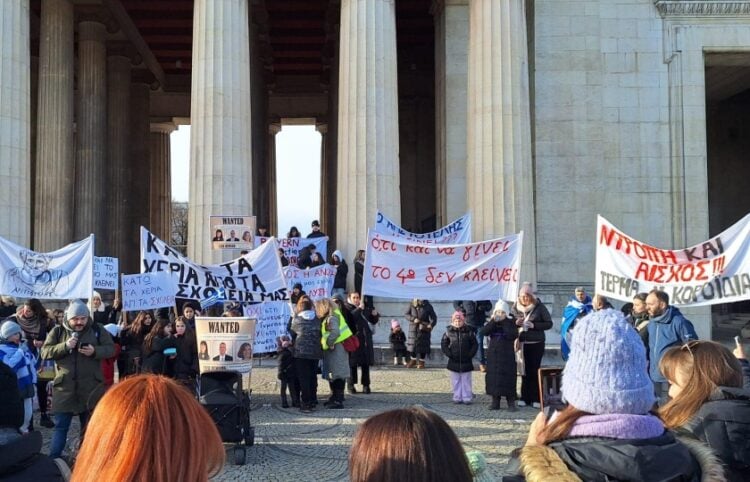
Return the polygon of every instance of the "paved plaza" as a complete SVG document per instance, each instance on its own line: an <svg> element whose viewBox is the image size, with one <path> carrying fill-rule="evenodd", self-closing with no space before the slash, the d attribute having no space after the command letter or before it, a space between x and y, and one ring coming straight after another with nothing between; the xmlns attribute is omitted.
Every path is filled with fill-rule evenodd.
<svg viewBox="0 0 750 482"><path fill-rule="evenodd" d="M480 450L487 459L489 474L499 479L503 474L510 452L524 442L529 425L538 411L530 408L521 408L515 413L488 410L489 396L484 394L484 375L476 370L473 375L473 387L477 396L473 405L454 405L451 399L448 374L442 363L438 367L422 370L388 367L374 367L371 372L373 394L347 394L344 410L319 409L310 414L301 414L297 408L281 409L276 376L276 360L263 359L259 367L254 368L252 384L253 391L251 421L256 431L255 446L248 450L246 466L232 465L233 455L231 449L227 454L227 462L222 473L213 480L220 481L336 481L347 480L347 455L354 433L363 420L374 414L391 409L417 405L435 412L445 419L458 435L466 450ZM319 383L319 398L324 401L328 395L328 383ZM48 443L51 430L43 429Z"/></svg>

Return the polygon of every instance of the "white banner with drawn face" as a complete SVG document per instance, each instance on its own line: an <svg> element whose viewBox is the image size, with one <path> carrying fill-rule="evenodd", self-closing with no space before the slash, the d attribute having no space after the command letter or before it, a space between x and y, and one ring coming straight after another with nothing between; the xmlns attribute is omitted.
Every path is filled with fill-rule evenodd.
<svg viewBox="0 0 750 482"><path fill-rule="evenodd" d="M700 306L740 301L750 299L750 213L720 234L692 247L674 250L655 248L632 238L599 215L596 236L596 264L595 279L596 293L619 300L630 301L636 293L658 289L667 293L671 304L679 306Z"/></svg>
<svg viewBox="0 0 750 482"><path fill-rule="evenodd" d="M212 371L222 371L229 370L236 371L242 374L244 390L248 390L250 386L252 366L253 345L255 336L256 320L245 317L230 318L226 317L196 317L196 334L198 346L199 370L201 374Z"/></svg>
<svg viewBox="0 0 750 482"><path fill-rule="evenodd" d="M266 302L253 305L245 306L244 313L246 317L253 318L257 320L254 344L254 353L268 353L277 351L277 338L283 335L287 335L287 325L291 316L291 310L289 302L277 301L275 302Z"/></svg>
<svg viewBox="0 0 750 482"><path fill-rule="evenodd" d="M183 256L146 229L141 227L141 273L170 272L176 284L176 297L200 301L217 294L218 288L224 288L226 301L249 302L287 300L286 283L278 256L275 252L274 242L267 243L243 256L218 265L202 266Z"/></svg>
<svg viewBox="0 0 750 482"><path fill-rule="evenodd" d="M314 301L329 297L331 294L336 273L336 267L329 264L326 264L304 270L290 266L284 268L284 274L287 281L288 292L292 293L294 285L298 283L302 285L302 290Z"/></svg>
<svg viewBox="0 0 750 482"><path fill-rule="evenodd" d="M407 242L421 244L466 244L471 243L471 214L468 213L445 226L433 232L427 233L413 233L405 230L385 216L379 209L376 214L376 222L373 229L377 233L398 238L402 238Z"/></svg>
<svg viewBox="0 0 750 482"><path fill-rule="evenodd" d="M369 231L363 278L363 293L373 296L408 299L450 300L461 299L494 299L515 300L517 295L522 248L523 232L484 242L458 245L427 245L406 242L399 238L385 236Z"/></svg>
<svg viewBox="0 0 750 482"><path fill-rule="evenodd" d="M91 296L93 281L93 262L94 234L85 239L49 253L39 253L19 246L3 238L0 238L0 293L19 298L30 298L67 300L75 298L87 299Z"/></svg>
<svg viewBox="0 0 750 482"><path fill-rule="evenodd" d="M320 254L324 262L326 261L327 252L328 236L314 238L277 238L278 248L283 250L285 256L289 262L289 266L297 266L299 258L300 252L303 248L313 245L316 252ZM272 238L255 236L255 244L256 248L266 243Z"/></svg>

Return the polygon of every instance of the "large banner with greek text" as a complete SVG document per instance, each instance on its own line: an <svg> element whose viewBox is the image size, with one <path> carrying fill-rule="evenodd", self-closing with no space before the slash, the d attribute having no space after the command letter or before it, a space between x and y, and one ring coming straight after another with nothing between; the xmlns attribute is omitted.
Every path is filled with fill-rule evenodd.
<svg viewBox="0 0 750 482"><path fill-rule="evenodd" d="M432 245L409 243L403 239L385 236L369 230L362 290L364 294L394 298L441 300L470 299L514 300L517 295L522 248L523 232L497 239L472 244Z"/></svg>
<svg viewBox="0 0 750 482"><path fill-rule="evenodd" d="M91 296L93 283L94 235L52 252L40 253L22 247L0 237L0 293L19 298L29 298L67 300L75 298L87 299Z"/></svg>
<svg viewBox="0 0 750 482"><path fill-rule="evenodd" d="M218 265L201 266L185 257L143 227L141 227L141 273L167 272L171 273L176 283L176 297L200 301L217 294L218 288L224 288L224 297L225 301L248 302L287 300L286 283L278 256L275 250L275 242L267 243L243 256Z"/></svg>
<svg viewBox="0 0 750 482"><path fill-rule="evenodd" d="M277 348L276 338L281 336L287 334L287 327L291 314L291 308L289 303L284 301L276 301L244 306L244 315L257 320L254 344L254 353L263 353L276 352Z"/></svg>
<svg viewBox="0 0 750 482"><path fill-rule="evenodd" d="M468 213L445 226L433 232L427 233L413 233L405 230L385 216L379 209L376 214L376 221L373 230L378 233L399 238L404 238L407 242L422 244L466 244L471 243L471 214Z"/></svg>
<svg viewBox="0 0 750 482"><path fill-rule="evenodd" d="M199 369L201 374L212 371L234 370L242 374L244 391L250 388L253 347L256 327L256 320L251 318L243 317L228 318L196 317L196 334L198 345Z"/></svg>
<svg viewBox="0 0 750 482"><path fill-rule="evenodd" d="M655 288L665 291L670 296L670 304L681 306L698 306L732 302L750 299L750 213L741 220L717 236L692 247L674 250L655 248L632 238L618 229L602 217L598 217L596 237L596 293L629 302L636 293L649 291Z"/></svg>
<svg viewBox="0 0 750 482"><path fill-rule="evenodd" d="M294 285L298 283L302 284L302 288L312 301L317 301L330 296L332 291L336 270L335 266L329 264L326 264L304 270L291 266L284 267L284 274L287 281L288 292L291 292Z"/></svg>
<svg viewBox="0 0 750 482"><path fill-rule="evenodd" d="M288 260L290 266L296 266L299 258L299 253L303 248L311 245L315 246L317 252L320 253L325 261L327 258L327 244L330 239L327 236L315 238L277 238L278 247L284 251L284 255ZM267 237L255 236L255 244L256 248L266 243L270 238Z"/></svg>

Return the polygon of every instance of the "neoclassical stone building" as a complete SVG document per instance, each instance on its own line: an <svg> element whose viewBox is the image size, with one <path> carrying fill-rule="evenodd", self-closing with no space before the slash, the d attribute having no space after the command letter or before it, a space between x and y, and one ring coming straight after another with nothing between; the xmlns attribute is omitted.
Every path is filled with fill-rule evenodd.
<svg viewBox="0 0 750 482"><path fill-rule="evenodd" d="M139 225L169 238L169 134L177 124L192 124L189 256L204 263L219 261L209 248L208 215L253 213L275 233L287 228L274 226L276 202L274 136L283 124L314 123L322 135L322 227L349 258L362 246L377 208L413 231L431 230L471 210L475 240L525 230L523 277L537 282L542 297L558 307L577 284L593 285L595 215L601 214L638 239L660 247L685 247L723 230L747 212L750 202L744 192L750 137L750 1L685 0L1 0L0 5L0 235L40 251L52 250L94 231L98 254L120 256L124 268L135 270ZM693 312L704 337L710 328L708 310Z"/></svg>

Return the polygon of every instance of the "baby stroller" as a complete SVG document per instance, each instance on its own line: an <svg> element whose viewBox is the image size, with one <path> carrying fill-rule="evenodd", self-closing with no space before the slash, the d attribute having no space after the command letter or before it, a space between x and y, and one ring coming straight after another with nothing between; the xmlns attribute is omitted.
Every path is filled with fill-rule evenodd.
<svg viewBox="0 0 750 482"><path fill-rule="evenodd" d="M200 394L199 401L206 409L216 425L223 442L234 444L234 464L243 465L245 461L247 447L254 445L254 429L250 424L249 416L250 406L250 397L242 388L242 375L235 371L216 371L200 374Z"/></svg>

